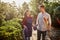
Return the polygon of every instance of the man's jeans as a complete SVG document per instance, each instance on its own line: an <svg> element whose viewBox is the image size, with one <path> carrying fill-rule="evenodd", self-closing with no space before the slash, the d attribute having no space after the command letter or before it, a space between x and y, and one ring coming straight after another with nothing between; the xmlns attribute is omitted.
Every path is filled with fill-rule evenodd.
<svg viewBox="0 0 60 40"><path fill-rule="evenodd" d="M42 35L42 40L45 40L46 32L48 31L41 31L37 30L37 40L40 40L41 38L41 33Z"/></svg>

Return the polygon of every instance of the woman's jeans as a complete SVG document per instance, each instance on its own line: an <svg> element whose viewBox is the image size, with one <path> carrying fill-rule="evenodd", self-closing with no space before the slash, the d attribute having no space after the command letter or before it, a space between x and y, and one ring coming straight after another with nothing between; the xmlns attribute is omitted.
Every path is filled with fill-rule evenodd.
<svg viewBox="0 0 60 40"><path fill-rule="evenodd" d="M30 37L25 37L24 40L30 40Z"/></svg>
<svg viewBox="0 0 60 40"><path fill-rule="evenodd" d="M24 40L30 40L30 36L28 36L28 30L26 29L23 30L24 36Z"/></svg>

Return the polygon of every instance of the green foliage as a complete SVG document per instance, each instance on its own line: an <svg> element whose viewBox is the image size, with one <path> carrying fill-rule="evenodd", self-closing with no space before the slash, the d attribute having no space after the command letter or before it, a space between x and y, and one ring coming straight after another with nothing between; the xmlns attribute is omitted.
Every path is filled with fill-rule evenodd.
<svg viewBox="0 0 60 40"><path fill-rule="evenodd" d="M8 3L0 2L0 40L22 40L23 38L22 27L20 23L19 24L20 19L19 21L18 16L17 7L16 9L15 5Z"/></svg>
<svg viewBox="0 0 60 40"><path fill-rule="evenodd" d="M30 6L31 6L33 13L34 11L33 15L37 15L39 12L38 6L43 3L43 1L44 1L44 6L45 4L46 10L48 12L52 17L54 13L54 9L59 6L60 6L60 4L57 2L50 2L46 0L46 1L43 0L31 0Z"/></svg>
<svg viewBox="0 0 60 40"><path fill-rule="evenodd" d="M57 15L55 14L60 14L60 6L58 6L55 10L54 14Z"/></svg>
<svg viewBox="0 0 60 40"><path fill-rule="evenodd" d="M60 4L56 2L49 2L51 3L45 2L46 10L51 16L53 16L55 8L59 6L60 6Z"/></svg>
<svg viewBox="0 0 60 40"><path fill-rule="evenodd" d="M30 8L29 7L29 6L25 1L22 5L22 7L19 6L18 11L18 17L22 19L24 15L25 10Z"/></svg>
<svg viewBox="0 0 60 40"><path fill-rule="evenodd" d="M59 22L60 21L60 6L59 6L55 9L53 17L52 17L52 23L54 27L56 27L57 28L60 29L60 23ZM59 20L59 21L58 21Z"/></svg>
<svg viewBox="0 0 60 40"><path fill-rule="evenodd" d="M17 22L20 20L16 19L13 19L9 21L4 21L1 27L0 28L0 37L3 37L1 38L0 39L4 38L6 40L7 37L7 40L18 40L19 37L20 40L24 39L22 37L23 33L22 35L22 28L20 24ZM17 39L17 37L18 37L18 38Z"/></svg>
<svg viewBox="0 0 60 40"><path fill-rule="evenodd" d="M39 5L41 0L31 0L31 1L30 5L32 10L34 13L34 15L38 13L39 12L38 8L38 4Z"/></svg>

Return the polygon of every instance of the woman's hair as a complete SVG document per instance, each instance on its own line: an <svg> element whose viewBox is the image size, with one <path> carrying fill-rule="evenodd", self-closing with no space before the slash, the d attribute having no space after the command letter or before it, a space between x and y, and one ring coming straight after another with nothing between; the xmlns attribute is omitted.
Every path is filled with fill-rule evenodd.
<svg viewBox="0 0 60 40"><path fill-rule="evenodd" d="M27 17L27 13L29 10L30 9L26 9L24 13L24 17Z"/></svg>

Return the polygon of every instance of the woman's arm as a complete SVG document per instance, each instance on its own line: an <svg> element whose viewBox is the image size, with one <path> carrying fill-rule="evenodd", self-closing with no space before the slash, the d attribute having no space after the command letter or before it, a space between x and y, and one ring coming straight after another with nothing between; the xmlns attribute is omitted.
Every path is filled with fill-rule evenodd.
<svg viewBox="0 0 60 40"><path fill-rule="evenodd" d="M26 18L23 18L22 24L25 29L26 27Z"/></svg>
<svg viewBox="0 0 60 40"><path fill-rule="evenodd" d="M38 14L36 22L36 26L38 26L39 22L39 16L41 15Z"/></svg>
<svg viewBox="0 0 60 40"><path fill-rule="evenodd" d="M48 23L48 28L50 31L51 27L51 16L49 14Z"/></svg>

